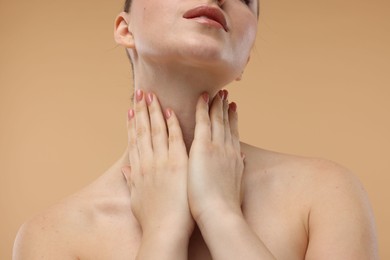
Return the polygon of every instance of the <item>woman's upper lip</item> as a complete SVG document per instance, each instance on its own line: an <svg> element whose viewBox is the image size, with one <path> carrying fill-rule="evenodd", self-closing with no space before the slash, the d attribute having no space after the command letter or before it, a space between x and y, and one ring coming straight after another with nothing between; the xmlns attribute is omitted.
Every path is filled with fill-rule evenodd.
<svg viewBox="0 0 390 260"><path fill-rule="evenodd" d="M184 12L183 18L188 19L204 16L221 24L226 32L228 31L228 28L226 19L224 15L220 9L218 8L206 5L201 5L190 10L185 13Z"/></svg>

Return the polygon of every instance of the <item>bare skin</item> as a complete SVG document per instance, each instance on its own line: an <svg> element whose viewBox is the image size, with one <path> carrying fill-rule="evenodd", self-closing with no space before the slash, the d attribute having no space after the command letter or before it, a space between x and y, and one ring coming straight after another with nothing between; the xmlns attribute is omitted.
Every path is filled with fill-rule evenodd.
<svg viewBox="0 0 390 260"><path fill-rule="evenodd" d="M358 181L347 171L334 163L318 159L304 158L267 151L241 143L241 149L246 155L245 171L243 177L243 188L245 192L243 203L243 213L247 222L277 259L378 259L373 219L366 195ZM129 190L120 168L129 164L127 151L109 170L93 183L81 191L44 212L25 224L20 231L15 246L14 259L134 259L139 249L142 234L138 223L131 210ZM188 248L188 259L211 259L208 249L198 229L194 229ZM312 251L311 257L306 256L308 249ZM235 230L229 230L233 235Z"/></svg>
<svg viewBox="0 0 390 260"><path fill-rule="evenodd" d="M206 190L202 190L207 201L205 210L206 221L195 217L202 204L189 197L189 203L197 206L197 210L191 212L187 199L185 185L178 186L174 184L187 175L160 173L153 182L153 190L136 194L135 190L147 189L151 184L137 182L132 186L127 175L127 182L121 171L134 160L127 150L121 159L96 181L81 191L26 223L21 229L16 240L14 259L154 259L159 255L166 254L173 259L233 259L246 256L240 249L248 245L240 245L239 241L245 241L247 234L241 234L245 228L233 225L230 216L238 210L242 215L244 223L261 243L259 251L255 250L256 255L264 254L260 259L377 259L376 239L371 210L363 188L353 175L341 167L324 160L298 157L270 152L241 143L239 148L246 156L242 182L243 199L241 208L236 209L215 199L219 194L208 196ZM237 205L241 205L240 192L235 195ZM226 193L221 200L228 201L227 197L234 197ZM229 179L225 170L220 178ZM177 123L172 120L169 124L171 129ZM185 152L184 140L181 148ZM164 184L160 191L159 182ZM193 228L196 222L200 228ZM225 249L218 252L218 246ZM225 252L229 252L226 256L220 257ZM209 211L210 202L213 209ZM218 105L213 102L212 108ZM130 151L135 148L129 146ZM182 197L180 191L184 192Z"/></svg>
<svg viewBox="0 0 390 260"><path fill-rule="evenodd" d="M239 142L237 126L237 112L219 94L222 87L240 76L248 59L257 28L257 2L253 0L249 6L238 0L213 1L187 0L134 0L132 14L121 13L115 21L115 40L128 50L134 63L136 101L128 121L129 146L122 156L111 168L92 184L24 224L18 234L14 250L14 259L213 259L260 259L378 259L376 237L371 208L361 184L349 171L333 163L320 159L307 158L268 151ZM221 8L226 18L229 30L225 31L206 24L204 20L183 20L182 13L201 4L207 4L214 8ZM167 148L162 145L150 145L156 137L151 130L145 131L145 122L152 119L156 122L149 127L167 125L169 136L160 136L159 143L164 145L174 132L174 145ZM205 153L205 149L210 148L210 140L217 140L214 148ZM209 102L202 101L202 93L209 93ZM154 93L152 104L145 99L150 93ZM172 151L175 160L162 156ZM159 167L147 167L159 159ZM140 176L148 176L150 182L140 180ZM218 156L223 149L230 152L223 156ZM172 113L163 119L168 107ZM127 181L121 172L126 168ZM245 164L240 153L245 153ZM164 32L164 37L158 37L160 32Z"/></svg>

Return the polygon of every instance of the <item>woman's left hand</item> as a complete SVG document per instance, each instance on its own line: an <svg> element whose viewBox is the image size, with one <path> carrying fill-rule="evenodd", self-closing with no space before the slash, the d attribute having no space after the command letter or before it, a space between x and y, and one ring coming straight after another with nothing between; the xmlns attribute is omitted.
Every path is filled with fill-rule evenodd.
<svg viewBox="0 0 390 260"><path fill-rule="evenodd" d="M129 111L128 129L129 135L129 157L131 168L125 166L122 170L127 180L131 195L131 208L134 215L143 229L143 236L154 236L159 233L165 235L167 231L171 240L176 233L180 238L189 238L194 228L194 224L188 204L187 191L188 158L180 126L176 115L171 109L167 109L164 118L157 97L151 93L144 93L137 89L135 107Z"/></svg>
<svg viewBox="0 0 390 260"><path fill-rule="evenodd" d="M204 216L206 219L209 214L232 213L241 215L242 188L241 188L244 165L244 158L241 152L238 130L237 120L236 103L229 104L227 100L227 90L221 91L213 99L210 110L208 104L208 94L206 93L198 100L196 112L196 124L194 138L190 151L189 160L188 193L191 214L198 223Z"/></svg>

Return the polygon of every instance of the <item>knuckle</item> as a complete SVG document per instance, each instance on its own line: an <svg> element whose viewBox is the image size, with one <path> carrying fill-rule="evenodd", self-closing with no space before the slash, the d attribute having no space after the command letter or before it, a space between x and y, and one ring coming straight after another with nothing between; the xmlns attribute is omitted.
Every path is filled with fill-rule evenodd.
<svg viewBox="0 0 390 260"><path fill-rule="evenodd" d="M169 130L170 131L174 131L175 130L176 122L175 124L174 120L168 120L167 123Z"/></svg>
<svg viewBox="0 0 390 260"><path fill-rule="evenodd" d="M146 163L148 162L143 161L142 165L139 168L139 174L142 176L144 176L154 172L155 168L156 168L154 164Z"/></svg>
<svg viewBox="0 0 390 260"><path fill-rule="evenodd" d="M136 137L139 138L140 138L146 135L147 130L145 126L138 126L136 130Z"/></svg>
<svg viewBox="0 0 390 260"><path fill-rule="evenodd" d="M152 127L152 137L155 137L161 135L163 132L163 128L160 126L156 126Z"/></svg>
<svg viewBox="0 0 390 260"><path fill-rule="evenodd" d="M239 133L237 129L231 129L231 134L234 139L239 139Z"/></svg>
<svg viewBox="0 0 390 260"><path fill-rule="evenodd" d="M180 140L179 135L175 133L171 133L169 136L169 142L172 143L176 143Z"/></svg>
<svg viewBox="0 0 390 260"><path fill-rule="evenodd" d="M178 126L174 126L170 129L171 131L169 133L169 142L174 143L181 141L182 137L182 136L178 128L176 127Z"/></svg>
<svg viewBox="0 0 390 260"><path fill-rule="evenodd" d="M172 162L169 166L169 171L172 172L176 172L179 168L179 164L176 162Z"/></svg>
<svg viewBox="0 0 390 260"><path fill-rule="evenodd" d="M215 122L222 125L226 123L225 122L223 116L219 115L216 115L215 118Z"/></svg>
<svg viewBox="0 0 390 260"><path fill-rule="evenodd" d="M157 107L153 105L152 105L148 107L149 113L149 114L153 114L157 112Z"/></svg>
<svg viewBox="0 0 390 260"><path fill-rule="evenodd" d="M166 168L166 164L167 160L164 158L157 158L156 161L156 168L162 169Z"/></svg>
<svg viewBox="0 0 390 260"><path fill-rule="evenodd" d="M141 103L143 102L139 103L136 103L134 110L135 110L136 114L140 112L143 112L145 110L145 106Z"/></svg>
<svg viewBox="0 0 390 260"><path fill-rule="evenodd" d="M172 160L174 161L170 163L169 167L169 171L173 173L178 172L179 172L183 171L184 167L184 165L177 160Z"/></svg>
<svg viewBox="0 0 390 260"><path fill-rule="evenodd" d="M135 138L130 138L129 141L129 146L131 147L135 147L137 144L137 142Z"/></svg>
<svg viewBox="0 0 390 260"><path fill-rule="evenodd" d="M241 158L241 152L234 147L233 144L229 144L224 147L224 153L226 157L232 159L232 161L234 161Z"/></svg>
<svg viewBox="0 0 390 260"><path fill-rule="evenodd" d="M229 121L225 116L224 118L224 125L227 127L229 127L230 123L229 125Z"/></svg>
<svg viewBox="0 0 390 260"><path fill-rule="evenodd" d="M232 146L228 146L225 150L227 154L228 157L231 158L236 158L238 153L237 152Z"/></svg>
<svg viewBox="0 0 390 260"><path fill-rule="evenodd" d="M203 115L199 115L197 119L198 119L198 122L197 123L205 124L209 125L210 123L209 119L208 121L208 116L205 114L201 114Z"/></svg>

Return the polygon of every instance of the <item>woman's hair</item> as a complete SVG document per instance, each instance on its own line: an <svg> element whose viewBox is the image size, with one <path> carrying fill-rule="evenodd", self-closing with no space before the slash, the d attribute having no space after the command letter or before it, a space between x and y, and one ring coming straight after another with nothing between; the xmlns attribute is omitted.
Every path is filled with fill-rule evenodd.
<svg viewBox="0 0 390 260"><path fill-rule="evenodd" d="M133 0L125 0L125 2L123 10L124 12L129 13L131 7L132 1ZM131 65L132 72L133 78L134 76L134 65L131 57L128 51L126 49L126 53ZM135 97L131 98L134 99L134 98Z"/></svg>
<svg viewBox="0 0 390 260"><path fill-rule="evenodd" d="M132 0L126 0L125 3L124 7L124 11L128 13L130 9L132 2Z"/></svg>

